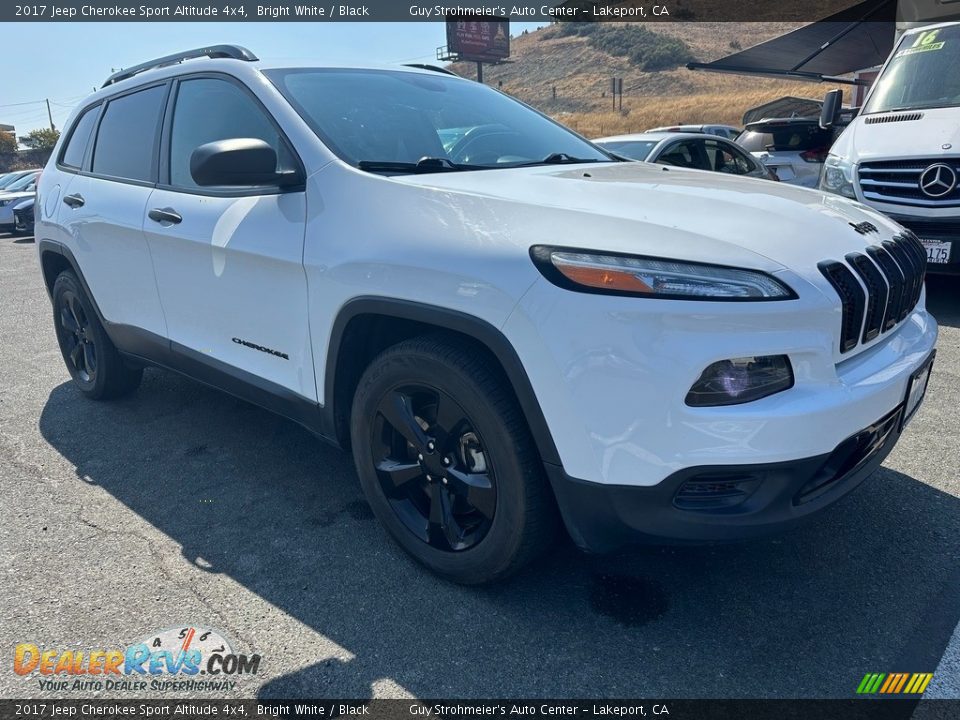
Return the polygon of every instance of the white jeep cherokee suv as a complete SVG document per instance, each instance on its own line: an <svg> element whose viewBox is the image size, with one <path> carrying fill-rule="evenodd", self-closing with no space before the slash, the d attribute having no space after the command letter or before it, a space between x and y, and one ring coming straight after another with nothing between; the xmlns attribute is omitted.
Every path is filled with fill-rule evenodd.
<svg viewBox="0 0 960 720"><path fill-rule="evenodd" d="M763 181L619 160L505 94L434 68L370 69L268 65L237 46L217 46L152 61L116 75L78 107L41 178L36 208L37 247L64 361L81 393L98 400L134 391L146 365L172 369L281 414L353 452L362 489L380 521L403 548L433 571L459 582L478 583L507 576L552 544L561 519L577 546L602 552L636 540L705 541L746 537L786 527L838 500L880 465L924 395L938 328L924 307L922 248L912 234L864 206L839 197Z"/></svg>

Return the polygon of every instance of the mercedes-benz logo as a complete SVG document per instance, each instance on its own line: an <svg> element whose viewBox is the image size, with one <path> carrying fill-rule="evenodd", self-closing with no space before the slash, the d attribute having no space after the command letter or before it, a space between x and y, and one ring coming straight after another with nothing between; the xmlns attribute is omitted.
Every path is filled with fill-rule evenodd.
<svg viewBox="0 0 960 720"><path fill-rule="evenodd" d="M936 163L926 168L920 176L919 181L919 187L924 194L932 198L941 198L947 195L957 186L957 175L953 168L943 163Z"/></svg>

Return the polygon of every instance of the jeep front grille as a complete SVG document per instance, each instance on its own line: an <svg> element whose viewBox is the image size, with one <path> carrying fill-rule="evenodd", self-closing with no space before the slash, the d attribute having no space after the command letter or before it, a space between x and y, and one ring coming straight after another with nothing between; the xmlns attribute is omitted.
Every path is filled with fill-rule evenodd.
<svg viewBox="0 0 960 720"><path fill-rule="evenodd" d="M818 267L840 298L842 310L840 352L845 353L891 329L907 317L919 301L923 286L926 262L925 252L919 240L912 234L898 236L866 249L866 254L852 253L847 255L844 262L833 260L821 262Z"/></svg>

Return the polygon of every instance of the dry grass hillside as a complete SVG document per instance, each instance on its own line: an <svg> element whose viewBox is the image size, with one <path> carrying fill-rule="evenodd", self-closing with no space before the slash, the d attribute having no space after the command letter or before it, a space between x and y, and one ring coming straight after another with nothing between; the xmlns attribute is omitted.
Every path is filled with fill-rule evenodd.
<svg viewBox="0 0 960 720"><path fill-rule="evenodd" d="M511 62L484 68L484 81L503 90L545 112L589 137L645 130L659 125L704 122L740 125L745 110L785 95L822 98L829 85L691 71L683 67L646 73L626 57L617 57L595 49L586 37L561 35L556 24L512 39ZM678 38L687 44L697 61L710 61L784 33L796 27L796 23L744 23L670 22L645 24L649 30ZM623 110L613 111L609 80L615 76L624 78ZM476 77L474 64L455 63L450 69L467 77Z"/></svg>

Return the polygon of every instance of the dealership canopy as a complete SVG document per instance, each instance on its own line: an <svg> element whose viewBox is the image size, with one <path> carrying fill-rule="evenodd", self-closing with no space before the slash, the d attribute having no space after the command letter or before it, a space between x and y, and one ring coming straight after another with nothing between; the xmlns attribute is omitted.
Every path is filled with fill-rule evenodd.
<svg viewBox="0 0 960 720"><path fill-rule="evenodd" d="M897 0L867 0L836 14L760 44L709 63L689 63L688 69L817 81L855 82L838 78L853 72L882 64L892 49L895 37Z"/></svg>

